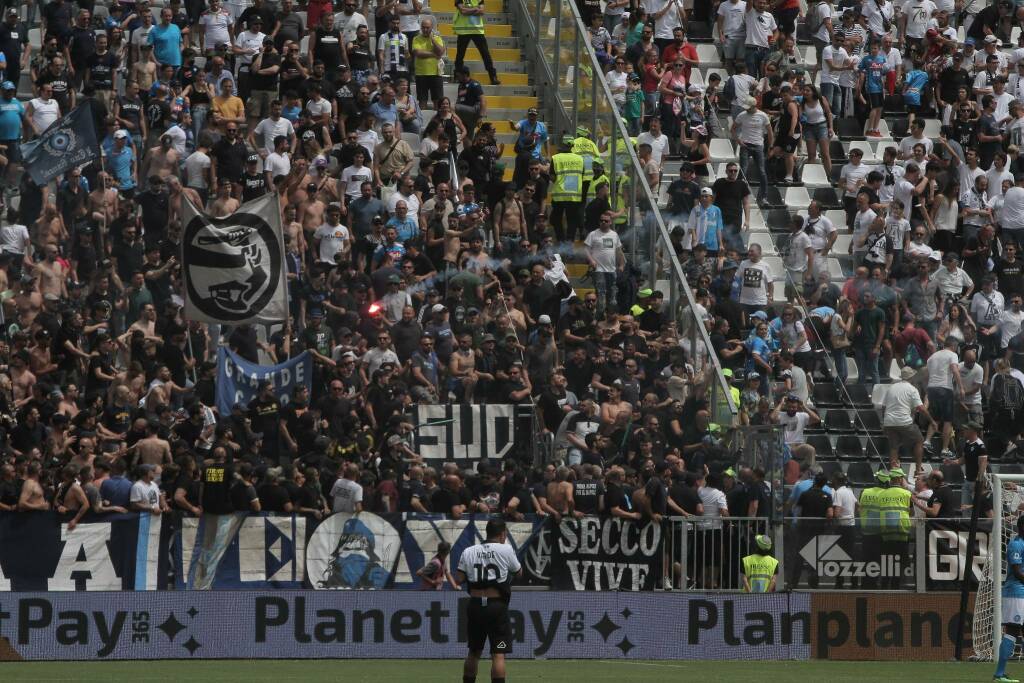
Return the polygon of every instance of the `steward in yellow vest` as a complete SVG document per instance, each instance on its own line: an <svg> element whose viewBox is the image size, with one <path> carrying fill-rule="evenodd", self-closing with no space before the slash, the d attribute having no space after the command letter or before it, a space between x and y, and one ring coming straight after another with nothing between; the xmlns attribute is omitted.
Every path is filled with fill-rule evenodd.
<svg viewBox="0 0 1024 683"><path fill-rule="evenodd" d="M771 555L772 541L768 535L759 535L755 537L756 551L742 558L742 579L744 592L753 593L767 593L775 591L778 560Z"/></svg>
<svg viewBox="0 0 1024 683"><path fill-rule="evenodd" d="M485 18L484 0L455 0L455 13L453 21L453 26L457 39L455 69L459 69L463 64L467 48L471 42L477 49L489 75L491 85L500 85L485 35Z"/></svg>
<svg viewBox="0 0 1024 683"><path fill-rule="evenodd" d="M563 243L567 236L572 241L583 228L583 197L582 186L584 167L584 160L580 155L571 151L575 139L567 134L563 139L560 152L552 156L551 161L552 184L549 194L552 202L551 223L558 241Z"/></svg>

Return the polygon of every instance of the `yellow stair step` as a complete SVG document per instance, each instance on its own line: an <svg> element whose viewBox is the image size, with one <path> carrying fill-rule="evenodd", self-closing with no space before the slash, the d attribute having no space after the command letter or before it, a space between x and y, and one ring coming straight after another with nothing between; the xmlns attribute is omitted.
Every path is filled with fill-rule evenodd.
<svg viewBox="0 0 1024 683"><path fill-rule="evenodd" d="M511 182L513 178L514 174L514 165L506 165L503 175L503 182Z"/></svg>
<svg viewBox="0 0 1024 683"><path fill-rule="evenodd" d="M455 12L455 0L430 0L430 9L435 14L440 13ZM484 7L487 12L500 12L504 11L504 2L497 0L488 0L484 3Z"/></svg>
<svg viewBox="0 0 1024 683"><path fill-rule="evenodd" d="M489 48L492 59L496 62L504 62L519 63L523 61L522 53L519 49L513 48ZM482 61L479 51L472 46L467 49L465 61ZM448 50L447 58L451 60L455 59L455 48L453 47Z"/></svg>
<svg viewBox="0 0 1024 683"><path fill-rule="evenodd" d="M509 24L487 24L485 31L486 37L513 37L512 26ZM442 22L438 27L440 35L447 36L455 36L454 27L450 24Z"/></svg>
<svg viewBox="0 0 1024 683"><path fill-rule="evenodd" d="M589 269L588 264L582 263L565 263L566 271L570 278L581 278L585 277Z"/></svg>
<svg viewBox="0 0 1024 683"><path fill-rule="evenodd" d="M486 95L488 109L521 109L525 110L531 107L537 107L538 98L531 96L499 95Z"/></svg>
<svg viewBox="0 0 1024 683"><path fill-rule="evenodd" d="M503 85L525 86L529 85L529 74L521 73L511 73L503 72L498 74L499 79ZM489 75L485 72L472 72L471 77L486 86L490 84Z"/></svg>

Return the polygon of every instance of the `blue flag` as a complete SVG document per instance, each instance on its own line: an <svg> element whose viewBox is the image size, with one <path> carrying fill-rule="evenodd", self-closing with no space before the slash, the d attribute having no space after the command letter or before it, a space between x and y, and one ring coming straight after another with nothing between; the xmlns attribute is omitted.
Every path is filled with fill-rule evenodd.
<svg viewBox="0 0 1024 683"><path fill-rule="evenodd" d="M221 415L229 415L233 404L240 403L245 406L257 395L259 384L269 380L273 385L275 397L280 401L282 406L287 404L295 387L302 385L310 390L312 384L313 358L307 351L282 363L271 366L263 366L249 362L237 354L221 346L218 350L218 375L216 387L217 407Z"/></svg>
<svg viewBox="0 0 1024 683"><path fill-rule="evenodd" d="M72 168L88 163L100 157L99 143L95 129L92 102L87 100L54 123L36 139L20 145L23 162L34 183L41 186Z"/></svg>

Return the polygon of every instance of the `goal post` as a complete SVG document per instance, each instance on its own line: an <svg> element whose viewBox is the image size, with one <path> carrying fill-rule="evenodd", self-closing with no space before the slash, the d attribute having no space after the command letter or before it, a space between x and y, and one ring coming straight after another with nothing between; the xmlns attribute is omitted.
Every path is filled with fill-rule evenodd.
<svg viewBox="0 0 1024 683"><path fill-rule="evenodd" d="M1024 510L1024 474L1008 474L988 473L985 478L991 487L993 510L992 529L988 544L988 555L984 564L976 593L973 612L972 637L975 660L991 661L998 650L1001 638L1001 627L1002 589L1004 578L1003 556L1006 545L1015 535L1017 519ZM965 572L973 571L973 567L967 566Z"/></svg>

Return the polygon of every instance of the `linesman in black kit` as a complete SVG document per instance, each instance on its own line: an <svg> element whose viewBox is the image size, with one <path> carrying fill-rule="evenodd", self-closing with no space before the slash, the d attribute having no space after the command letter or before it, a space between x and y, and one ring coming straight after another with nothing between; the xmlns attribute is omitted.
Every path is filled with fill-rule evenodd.
<svg viewBox="0 0 1024 683"><path fill-rule="evenodd" d="M467 585L471 599L468 608L468 653L464 666L463 683L475 683L479 662L485 643L490 642L492 683L505 683L505 656L512 650L512 632L508 612L512 580L522 573L520 563L508 541L505 520L497 518L487 522L486 539L483 543L467 549L461 554L456 575L458 583Z"/></svg>

